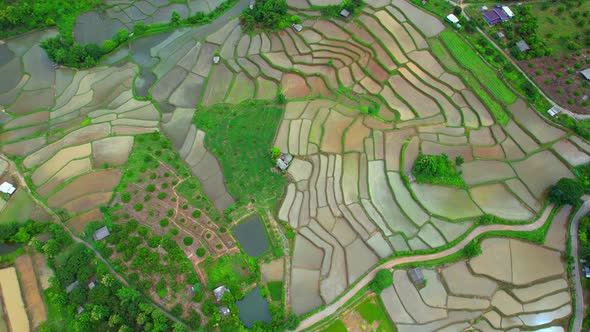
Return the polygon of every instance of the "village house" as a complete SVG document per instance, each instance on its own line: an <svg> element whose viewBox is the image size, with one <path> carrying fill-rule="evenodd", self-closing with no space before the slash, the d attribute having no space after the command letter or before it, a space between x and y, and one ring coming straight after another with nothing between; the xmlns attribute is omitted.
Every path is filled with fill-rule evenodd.
<svg viewBox="0 0 590 332"><path fill-rule="evenodd" d="M0 192L3 193L10 195L11 195L15 192L16 188L11 184L8 182L3 182L0 186Z"/></svg>
<svg viewBox="0 0 590 332"><path fill-rule="evenodd" d="M93 239L96 241L98 241L102 240L110 235L110 233L107 227L105 226L96 231L93 235Z"/></svg>
<svg viewBox="0 0 590 332"><path fill-rule="evenodd" d="M486 11L482 6L482 14L485 21L491 26L495 25L499 23L510 19L515 16L511 9L507 6L503 6L497 5L498 6L488 10L486 6Z"/></svg>
<svg viewBox="0 0 590 332"><path fill-rule="evenodd" d="M523 40L521 40L515 44L517 48L518 48L520 52L526 52L531 49L530 48L528 44Z"/></svg>
<svg viewBox="0 0 590 332"><path fill-rule="evenodd" d="M413 268L407 271L408 275L408 276L413 284L417 287L422 285L424 282L424 277L422 271L418 268Z"/></svg>
<svg viewBox="0 0 590 332"><path fill-rule="evenodd" d="M213 290L213 293L215 298L217 302L221 302L222 299L224 295L225 294L230 292L230 290L223 285L221 285Z"/></svg>
<svg viewBox="0 0 590 332"><path fill-rule="evenodd" d="M588 68L586 69L581 71L580 73L586 80L590 81L590 68Z"/></svg>

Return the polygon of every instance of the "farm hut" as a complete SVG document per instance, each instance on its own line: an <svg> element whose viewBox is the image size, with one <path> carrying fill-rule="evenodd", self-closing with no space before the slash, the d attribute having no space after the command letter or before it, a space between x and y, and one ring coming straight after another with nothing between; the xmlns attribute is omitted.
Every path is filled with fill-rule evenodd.
<svg viewBox="0 0 590 332"><path fill-rule="evenodd" d="M558 108L554 107L553 107L547 111L548 115L551 115L549 116L553 117L557 115L561 112Z"/></svg>
<svg viewBox="0 0 590 332"><path fill-rule="evenodd" d="M506 35L502 32L498 32L497 34L497 38L500 39L504 38L505 36Z"/></svg>
<svg viewBox="0 0 590 332"><path fill-rule="evenodd" d="M345 18L349 18L351 15L350 11L349 11L346 9L341 9L343 10L339 13L341 17Z"/></svg>
<svg viewBox="0 0 590 332"><path fill-rule="evenodd" d="M583 266L585 278L590 278L590 267L589 267L586 265Z"/></svg>
<svg viewBox="0 0 590 332"><path fill-rule="evenodd" d="M0 186L0 192L11 195L15 192L16 188L11 184L7 182L3 182Z"/></svg>
<svg viewBox="0 0 590 332"><path fill-rule="evenodd" d="M98 283L96 281L92 281L88 284L88 288L91 289L92 289L97 286Z"/></svg>
<svg viewBox="0 0 590 332"><path fill-rule="evenodd" d="M215 296L216 301L220 302L222 299L224 294L228 293L231 291L223 285L221 285L213 290L214 298Z"/></svg>
<svg viewBox="0 0 590 332"><path fill-rule="evenodd" d="M66 287L66 293L70 293L75 288L79 285L79 281L77 280L75 281Z"/></svg>
<svg viewBox="0 0 590 332"><path fill-rule="evenodd" d="M449 14L446 18L447 20L453 24L457 24L459 22L459 18L453 14Z"/></svg>
<svg viewBox="0 0 590 332"><path fill-rule="evenodd" d="M528 44L523 40L520 41L516 43L516 47L518 47L519 51L524 53L525 52L526 52L531 49L530 48Z"/></svg>
<svg viewBox="0 0 590 332"><path fill-rule="evenodd" d="M218 308L218 312L222 319L230 315L230 313L231 313L229 308L225 306L221 306Z"/></svg>
<svg viewBox="0 0 590 332"><path fill-rule="evenodd" d="M220 61L220 56L216 55L213 57L213 62L214 64L218 64Z"/></svg>
<svg viewBox="0 0 590 332"><path fill-rule="evenodd" d="M107 227L105 226L96 231L93 235L93 239L96 241L99 241L109 236L110 234L110 233Z"/></svg>
<svg viewBox="0 0 590 332"><path fill-rule="evenodd" d="M250 1L249 8L251 10L253 10L255 5L255 1Z"/></svg>
<svg viewBox="0 0 590 332"><path fill-rule="evenodd" d="M79 308L78 306L77 313L80 314L85 311L84 310L84 309L81 305Z"/></svg>
<svg viewBox="0 0 590 332"><path fill-rule="evenodd" d="M413 268L408 271L408 275L411 281L415 286L419 286L423 284L424 282L424 277L422 271L418 268Z"/></svg>
<svg viewBox="0 0 590 332"><path fill-rule="evenodd" d="M587 80L590 81L590 68L588 68L580 72L583 77Z"/></svg>
<svg viewBox="0 0 590 332"><path fill-rule="evenodd" d="M301 32L303 30L303 26L299 24L293 24L293 28L298 32Z"/></svg>
<svg viewBox="0 0 590 332"><path fill-rule="evenodd" d="M482 6L481 9L483 11L487 11L489 8L486 6Z"/></svg>
<svg viewBox="0 0 590 332"><path fill-rule="evenodd" d="M287 169L288 168L288 164L283 161L283 160L279 158L278 160L277 158L277 167L279 167L279 169L283 170L283 171Z"/></svg>

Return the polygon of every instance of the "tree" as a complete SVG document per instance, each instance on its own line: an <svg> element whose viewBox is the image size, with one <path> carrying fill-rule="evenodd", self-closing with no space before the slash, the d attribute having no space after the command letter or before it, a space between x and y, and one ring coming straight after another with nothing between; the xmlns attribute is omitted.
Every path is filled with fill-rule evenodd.
<svg viewBox="0 0 590 332"><path fill-rule="evenodd" d="M464 162L464 158L461 156L457 156L455 160L455 162L457 166L461 166Z"/></svg>
<svg viewBox="0 0 590 332"><path fill-rule="evenodd" d="M178 12L174 11L173 11L171 16L170 23L170 24L174 26L178 26L180 23L181 18Z"/></svg>
<svg viewBox="0 0 590 332"><path fill-rule="evenodd" d="M117 291L117 295L121 302L121 304L126 305L127 303L131 303L135 302L138 298L139 296L139 292L138 292L134 289L127 287L122 287Z"/></svg>
<svg viewBox="0 0 590 332"><path fill-rule="evenodd" d="M580 202L580 199L584 193L584 188L582 184L575 179L565 178L561 178L555 185L550 188L549 193L549 200L559 206L564 205L574 205Z"/></svg>
<svg viewBox="0 0 590 332"><path fill-rule="evenodd" d="M460 16L462 12L462 8L459 6L455 6L453 10L453 14L458 17Z"/></svg>
<svg viewBox="0 0 590 332"><path fill-rule="evenodd" d="M380 269L376 274L374 278L369 284L369 286L374 292L379 294L382 290L392 285L393 283L393 276L391 271L387 269Z"/></svg>
<svg viewBox="0 0 590 332"><path fill-rule="evenodd" d="M284 326L287 330L294 330L299 326L300 322L300 317L293 313L291 313L287 318L287 319Z"/></svg>
<svg viewBox="0 0 590 332"><path fill-rule="evenodd" d="M464 255L469 258L475 257L479 255L482 251L480 245L475 241L473 241L469 243L462 249Z"/></svg>
<svg viewBox="0 0 590 332"><path fill-rule="evenodd" d="M46 244L42 247L44 253L50 258L54 257L60 250L60 246L56 240L54 239L49 239Z"/></svg>

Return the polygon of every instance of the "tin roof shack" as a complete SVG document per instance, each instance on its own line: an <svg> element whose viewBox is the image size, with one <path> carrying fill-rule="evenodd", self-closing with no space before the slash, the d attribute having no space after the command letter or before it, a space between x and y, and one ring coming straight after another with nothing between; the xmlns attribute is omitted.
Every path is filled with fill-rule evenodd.
<svg viewBox="0 0 590 332"><path fill-rule="evenodd" d="M10 195L11 195L15 192L16 188L11 184L8 182L2 182L4 183L0 184L0 192L3 193Z"/></svg>
<svg viewBox="0 0 590 332"><path fill-rule="evenodd" d="M345 18L346 19L350 18L351 14L347 9L341 9L343 10L339 13L341 17Z"/></svg>
<svg viewBox="0 0 590 332"><path fill-rule="evenodd" d="M221 302L223 295L230 292L230 290L223 285L221 285L213 290L213 293L215 298L217 302Z"/></svg>
<svg viewBox="0 0 590 332"><path fill-rule="evenodd" d="M415 287L419 288L423 286L424 284L424 277L422 272L421 269L417 268L413 268L407 271L408 275L408 276Z"/></svg>
<svg viewBox="0 0 590 332"><path fill-rule="evenodd" d="M590 68L588 68L586 69L581 71L580 73L586 80L590 81Z"/></svg>
<svg viewBox="0 0 590 332"><path fill-rule="evenodd" d="M96 231L93 235L93 239L96 241L98 241L102 240L110 235L110 233L107 227L105 226Z"/></svg>
<svg viewBox="0 0 590 332"><path fill-rule="evenodd" d="M286 153L281 153L280 157L278 158L277 159L277 166L280 170L285 171L289 166L289 165L293 158L290 154Z"/></svg>
<svg viewBox="0 0 590 332"><path fill-rule="evenodd" d="M526 52L531 49L530 48L530 47L523 39L515 44L517 48L518 48L520 52Z"/></svg>

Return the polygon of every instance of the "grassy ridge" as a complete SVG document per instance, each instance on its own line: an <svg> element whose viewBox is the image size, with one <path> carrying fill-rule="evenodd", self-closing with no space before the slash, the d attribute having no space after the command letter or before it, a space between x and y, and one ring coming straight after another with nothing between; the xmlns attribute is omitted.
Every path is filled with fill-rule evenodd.
<svg viewBox="0 0 590 332"><path fill-rule="evenodd" d="M461 60L460 63L473 73L478 79L490 92L494 96L503 103L507 105L511 104L516 101L517 97L497 76L495 72L485 63L473 49L454 32L450 30L446 30L441 33L440 37L455 58Z"/></svg>
<svg viewBox="0 0 590 332"><path fill-rule="evenodd" d="M208 107L201 107L197 109L193 121L198 128L206 132L206 146L220 161L229 191L236 199L239 205L246 204L250 202L264 205L272 202L282 195L283 188L287 185L287 180L279 174L273 173L270 169L275 165L270 161L269 153L274 137L275 132L282 116L283 109L269 102L259 101L246 101L237 105L225 104L219 104Z"/></svg>

